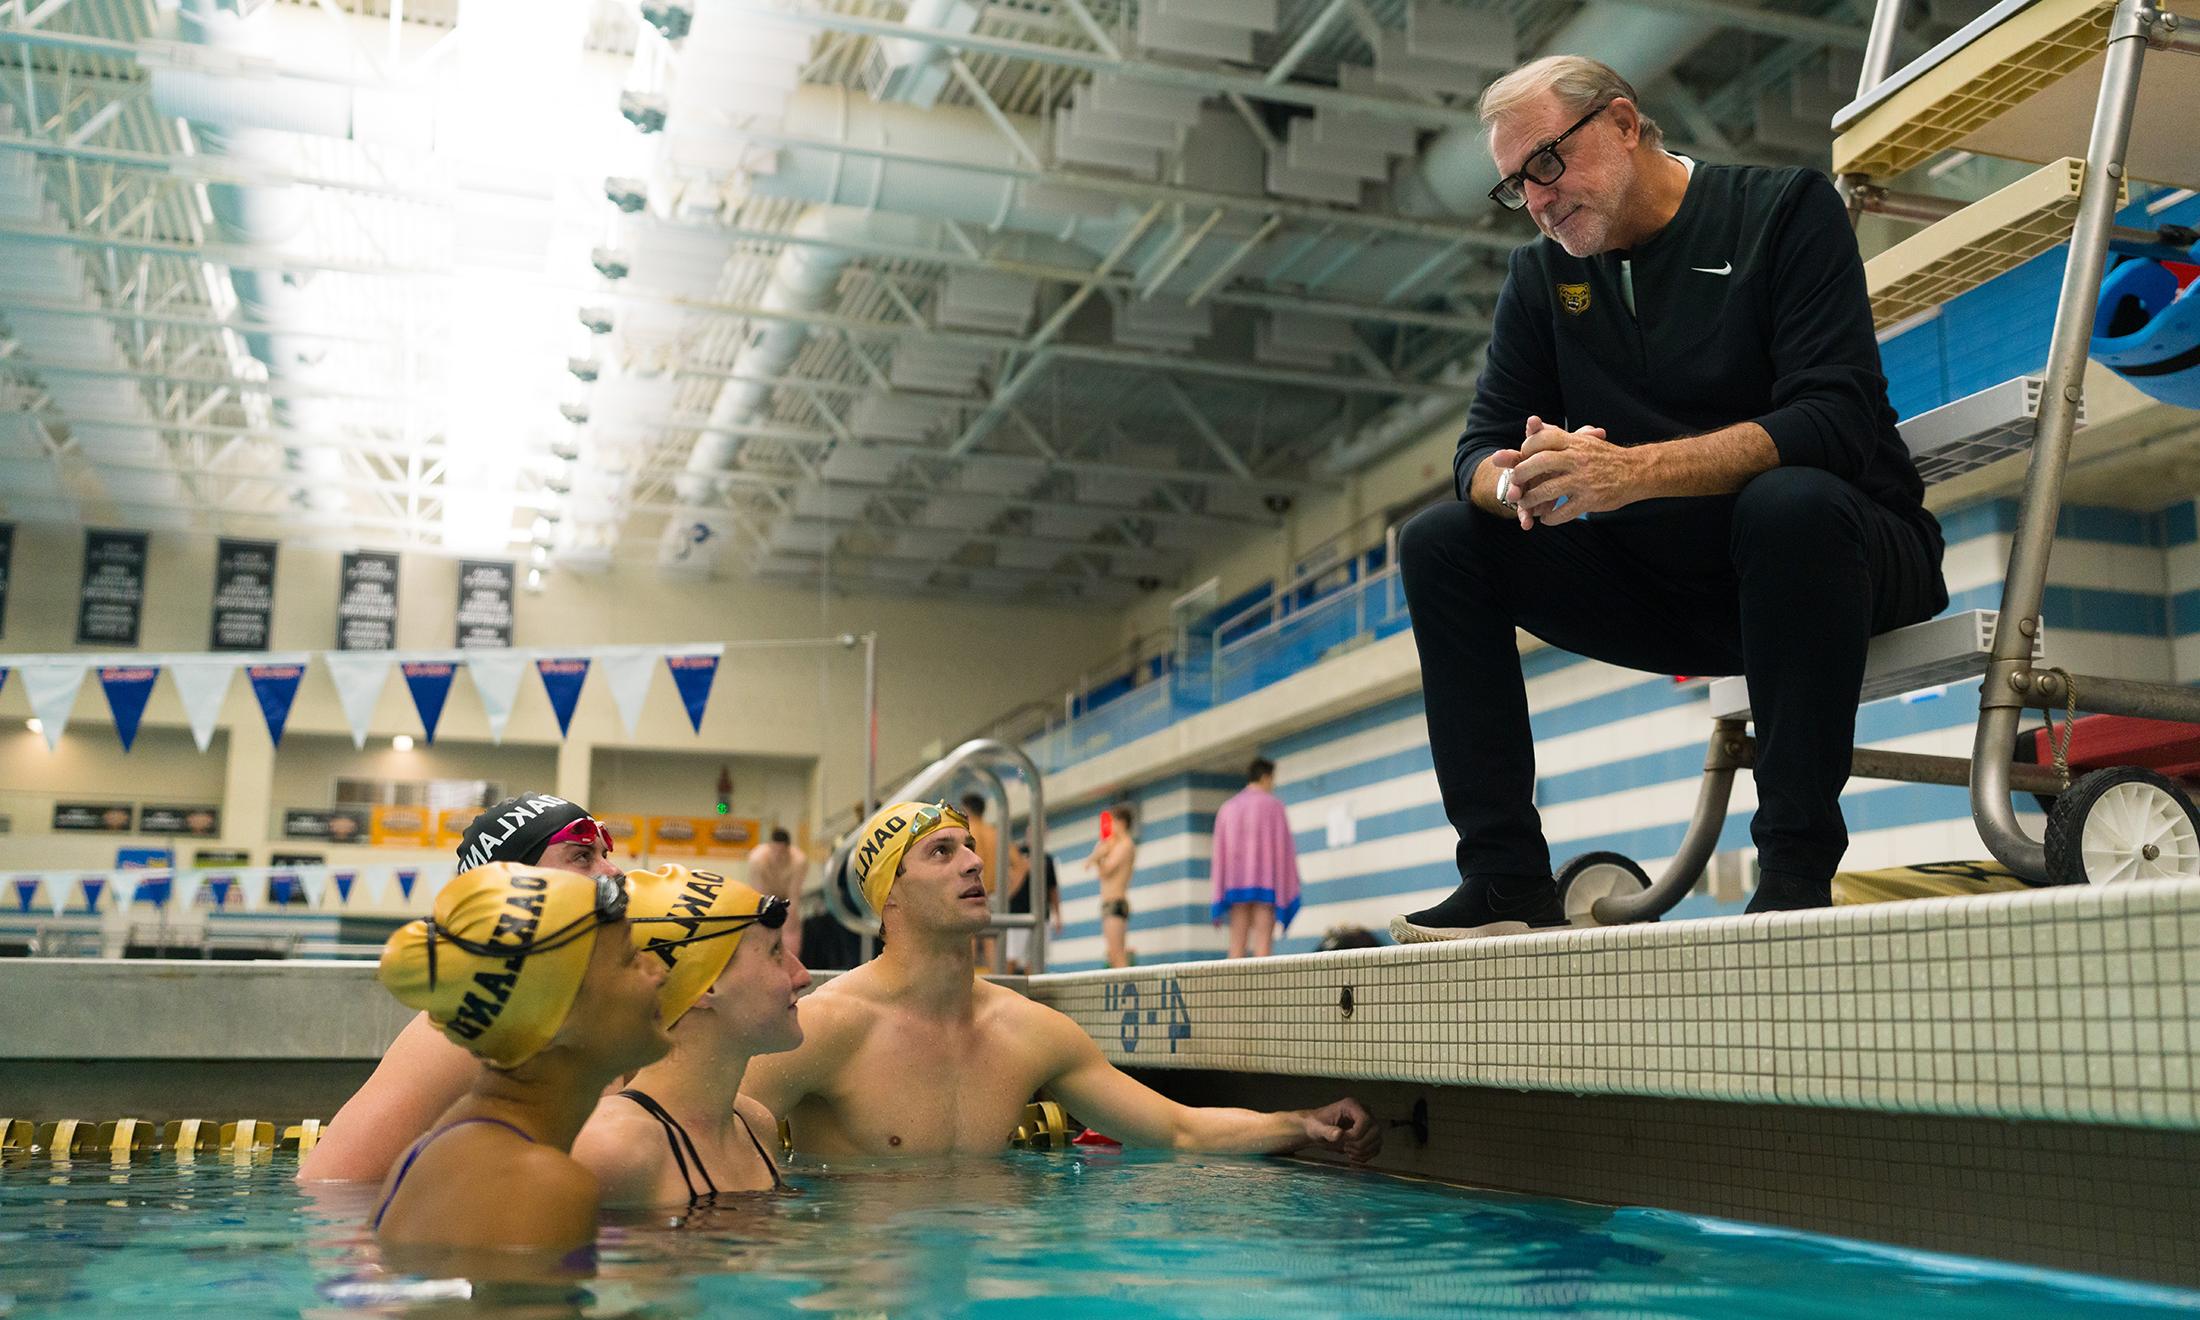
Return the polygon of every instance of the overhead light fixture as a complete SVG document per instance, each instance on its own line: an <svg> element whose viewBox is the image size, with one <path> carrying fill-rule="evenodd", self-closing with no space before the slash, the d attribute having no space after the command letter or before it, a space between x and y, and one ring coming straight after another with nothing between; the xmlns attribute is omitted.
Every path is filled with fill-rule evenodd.
<svg viewBox="0 0 2200 1320"><path fill-rule="evenodd" d="M393 737L392 742L392 750L399 753L410 752L414 747L414 740L412 736L407 734L400 734Z"/></svg>
<svg viewBox="0 0 2200 1320"><path fill-rule="evenodd" d="M537 568L546 565L549 560L550 551L548 546L538 544L533 546L530 557L532 564Z"/></svg>
<svg viewBox="0 0 2200 1320"><path fill-rule="evenodd" d="M32 734L42 734L45 727L42 720L36 717L31 717L25 721L25 728Z"/></svg>
<svg viewBox="0 0 2200 1320"><path fill-rule="evenodd" d="M532 593L540 593L544 587L544 577L543 570L537 566L529 569L526 579L526 589Z"/></svg>

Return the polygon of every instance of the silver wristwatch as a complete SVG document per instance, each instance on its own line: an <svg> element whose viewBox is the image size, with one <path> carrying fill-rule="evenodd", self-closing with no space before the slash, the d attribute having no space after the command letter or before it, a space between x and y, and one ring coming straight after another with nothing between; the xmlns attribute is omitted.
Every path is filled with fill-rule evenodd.
<svg viewBox="0 0 2200 1320"><path fill-rule="evenodd" d="M1500 505L1515 513L1519 513L1519 504L1511 495L1511 469L1501 469L1496 479L1495 498Z"/></svg>

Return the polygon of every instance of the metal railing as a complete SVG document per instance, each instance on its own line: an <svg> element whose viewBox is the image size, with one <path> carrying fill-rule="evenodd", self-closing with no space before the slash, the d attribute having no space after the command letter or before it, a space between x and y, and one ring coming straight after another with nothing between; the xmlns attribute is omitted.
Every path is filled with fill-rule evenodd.
<svg viewBox="0 0 2200 1320"><path fill-rule="evenodd" d="M1045 970L1049 901L1045 863L1043 789L1039 769L1021 749L996 739L972 739L934 762L885 797L889 801L924 800L936 796L959 776L972 775L980 780L994 819L1004 824L996 833L995 857L988 862L995 880L989 931L1030 929L1032 938L1026 970L1035 975ZM863 960L867 962L883 929L878 916L855 891L848 865L865 822L860 822L835 845L824 875L828 908L843 926L864 938ZM1012 818L1002 769L1013 770L1022 778L1029 796L1025 837L1032 859L1028 880L1032 909L1028 914L1008 911L1011 896L1007 882L1013 839L1005 824Z"/></svg>

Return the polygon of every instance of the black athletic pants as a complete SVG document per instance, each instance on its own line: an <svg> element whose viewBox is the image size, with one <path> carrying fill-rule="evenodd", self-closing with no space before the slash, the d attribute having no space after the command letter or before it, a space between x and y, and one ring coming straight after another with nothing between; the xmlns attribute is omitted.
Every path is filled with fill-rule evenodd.
<svg viewBox="0 0 2200 1320"><path fill-rule="evenodd" d="M1428 509L1403 528L1399 559L1419 653L1432 754L1446 814L1457 832L1461 876L1548 876L1551 858L1533 802L1534 754L1515 625L1564 651L1663 675L1748 675L1757 739L1755 838L1764 870L1820 883L1836 869L1848 841L1837 798L1848 776L1857 705L1869 636L1934 616L1947 605L1939 538L1885 509L1840 478L1817 468L1780 468L1760 475L1735 496L1657 502L1529 532L1462 501Z"/></svg>

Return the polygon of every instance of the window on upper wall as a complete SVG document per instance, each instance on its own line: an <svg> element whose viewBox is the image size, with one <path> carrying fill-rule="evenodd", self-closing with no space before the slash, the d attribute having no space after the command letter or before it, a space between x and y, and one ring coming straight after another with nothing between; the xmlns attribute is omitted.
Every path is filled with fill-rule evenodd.
<svg viewBox="0 0 2200 1320"><path fill-rule="evenodd" d="M505 796L501 786L493 781L456 779L444 780L410 781L352 778L340 777L334 783L333 804L339 806L362 806L385 805L420 807L435 810L487 805Z"/></svg>

